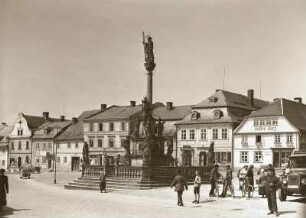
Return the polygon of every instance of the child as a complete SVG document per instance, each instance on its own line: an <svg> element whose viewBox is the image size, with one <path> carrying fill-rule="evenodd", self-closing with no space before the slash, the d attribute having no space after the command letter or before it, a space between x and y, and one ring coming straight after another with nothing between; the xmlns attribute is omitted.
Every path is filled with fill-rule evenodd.
<svg viewBox="0 0 306 218"><path fill-rule="evenodd" d="M194 181L194 190L195 200L191 203L195 203L197 204L199 203L200 195L200 194L201 178L199 174L199 171L194 172L196 173L196 175Z"/></svg>

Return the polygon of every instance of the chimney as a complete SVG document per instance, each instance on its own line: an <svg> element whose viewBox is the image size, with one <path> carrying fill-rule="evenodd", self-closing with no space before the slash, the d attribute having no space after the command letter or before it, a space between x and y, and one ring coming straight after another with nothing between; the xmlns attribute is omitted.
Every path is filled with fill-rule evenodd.
<svg viewBox="0 0 306 218"><path fill-rule="evenodd" d="M72 118L72 123L75 124L77 123L77 118L75 117Z"/></svg>
<svg viewBox="0 0 306 218"><path fill-rule="evenodd" d="M101 110L105 110L107 108L107 104L101 104Z"/></svg>
<svg viewBox="0 0 306 218"><path fill-rule="evenodd" d="M49 118L49 112L43 112L43 118L46 120L50 119Z"/></svg>
<svg viewBox="0 0 306 218"><path fill-rule="evenodd" d="M302 98L300 97L295 97L294 100L296 103L302 103Z"/></svg>
<svg viewBox="0 0 306 218"><path fill-rule="evenodd" d="M247 96L249 97L251 101L251 105L254 106L254 90L253 89L249 89L247 92Z"/></svg>
<svg viewBox="0 0 306 218"><path fill-rule="evenodd" d="M60 121L65 121L65 116L63 115L60 116Z"/></svg>
<svg viewBox="0 0 306 218"><path fill-rule="evenodd" d="M173 108L173 102L166 102L166 106L167 110L172 110Z"/></svg>
<svg viewBox="0 0 306 218"><path fill-rule="evenodd" d="M136 101L130 101L130 106L133 107L136 105Z"/></svg>

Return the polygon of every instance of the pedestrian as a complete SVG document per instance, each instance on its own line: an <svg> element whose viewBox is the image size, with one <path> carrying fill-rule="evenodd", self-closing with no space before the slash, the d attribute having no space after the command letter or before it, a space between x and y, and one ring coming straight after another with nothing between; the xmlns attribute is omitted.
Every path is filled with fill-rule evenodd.
<svg viewBox="0 0 306 218"><path fill-rule="evenodd" d="M217 164L215 164L213 169L211 171L210 179L211 189L209 193L210 198L211 197L215 197L215 196L214 192L216 187L216 183L221 176L221 174L219 172L219 165Z"/></svg>
<svg viewBox="0 0 306 218"><path fill-rule="evenodd" d="M246 190L248 193L248 198L250 198L250 194L252 190L253 192L254 184L254 174L253 172L254 166L252 165L251 164L247 171L246 176L246 180L247 180L246 182L248 183L248 187L247 185L248 189Z"/></svg>
<svg viewBox="0 0 306 218"><path fill-rule="evenodd" d="M227 189L229 188L232 183L232 171L229 164L227 164L226 167L227 168L226 172L225 181L223 187L223 191L221 197L226 197Z"/></svg>
<svg viewBox="0 0 306 218"><path fill-rule="evenodd" d="M5 171L4 169L0 169L0 210L2 210L2 207L6 205L7 205L6 194L10 193L9 192L8 178L5 174L4 176Z"/></svg>
<svg viewBox="0 0 306 218"><path fill-rule="evenodd" d="M184 206L183 203L182 196L184 191L184 187L187 191L188 189L188 187L186 182L184 178L181 174L181 170L178 170L177 173L177 177L176 175L170 187L173 188L171 187L175 186L175 191L177 192L178 202L177 201L178 206Z"/></svg>
<svg viewBox="0 0 306 218"><path fill-rule="evenodd" d="M199 174L199 171L196 171L195 173L196 175L194 181L194 192L195 200L191 203L195 203L197 204L199 203L200 195L200 194L201 178Z"/></svg>
<svg viewBox="0 0 306 218"><path fill-rule="evenodd" d="M278 177L276 177L275 172L276 171L272 168L269 168L268 171L268 175L266 179L266 193L268 202L268 206L270 211L267 215L274 214L274 212L276 216L279 216L276 197L276 192L280 185L280 183Z"/></svg>
<svg viewBox="0 0 306 218"><path fill-rule="evenodd" d="M243 168L238 171L237 176L239 180L239 190L242 190L242 186L245 180L246 175L248 166L246 165L244 165Z"/></svg>
<svg viewBox="0 0 306 218"><path fill-rule="evenodd" d="M106 175L103 173L101 173L100 176L99 181L100 179L100 188L101 194L103 190L106 194Z"/></svg>

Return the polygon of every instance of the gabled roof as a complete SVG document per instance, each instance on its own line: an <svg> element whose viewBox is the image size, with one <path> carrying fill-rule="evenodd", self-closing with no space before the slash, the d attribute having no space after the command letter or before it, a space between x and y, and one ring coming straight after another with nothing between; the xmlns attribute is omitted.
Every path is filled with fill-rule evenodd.
<svg viewBox="0 0 306 218"><path fill-rule="evenodd" d="M57 118L48 118L47 120L42 116L35 116L22 114L25 119L26 119L28 126L31 130L35 130L36 129L40 126L47 121L52 122L56 122L61 120Z"/></svg>
<svg viewBox="0 0 306 218"><path fill-rule="evenodd" d="M0 131L0 136L7 137L5 136L9 136L9 135L12 131L13 130L13 126L11 126L5 125Z"/></svg>
<svg viewBox="0 0 306 218"><path fill-rule="evenodd" d="M192 109L190 108L193 106L188 105L186 106L175 106L170 109L169 110L166 106L162 107L157 107L153 109L153 117L156 119L160 118L162 120L181 120L185 118L188 114L190 114Z"/></svg>
<svg viewBox="0 0 306 218"><path fill-rule="evenodd" d="M269 102L254 98L254 102L252 106L250 97L243 95L227 91L219 89L214 93L214 94L197 104L192 107L193 109L200 108L205 108L226 107L233 107L242 108L250 110L257 110L261 108L267 104ZM210 102L211 97L212 98L216 98L216 102Z"/></svg>
<svg viewBox="0 0 306 218"><path fill-rule="evenodd" d="M286 99L282 98L278 99L275 99L274 101L263 108L257 111L252 113L249 117L255 117L276 116L283 116L295 127L300 130L305 131L306 131L306 105L302 103L300 103Z"/></svg>
<svg viewBox="0 0 306 218"><path fill-rule="evenodd" d="M91 110L89 111L85 111L80 115L78 116L77 121L76 123L72 123L64 132L57 137L56 136L56 140L83 140L83 119L87 118L96 114L102 110Z"/></svg>
<svg viewBox="0 0 306 218"><path fill-rule="evenodd" d="M33 139L51 139L53 138L61 132L64 128L68 127L71 123L71 121L48 121L43 124L36 130L34 134ZM48 130L50 131L47 131Z"/></svg>
<svg viewBox="0 0 306 218"><path fill-rule="evenodd" d="M96 121L111 120L124 119L128 119L133 115L139 112L141 112L142 108L141 104L136 106L112 106L104 110L99 113L83 120L86 122L87 121Z"/></svg>

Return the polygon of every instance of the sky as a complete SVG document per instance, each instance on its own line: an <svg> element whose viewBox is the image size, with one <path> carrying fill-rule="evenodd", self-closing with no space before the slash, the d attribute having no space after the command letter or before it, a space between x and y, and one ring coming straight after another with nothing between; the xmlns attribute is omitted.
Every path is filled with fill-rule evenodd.
<svg viewBox="0 0 306 218"><path fill-rule="evenodd" d="M42 115L42 111L48 111L51 117L58 117L63 114L68 118L75 117L87 110L100 109L100 104L115 105L128 105L130 100L135 100L139 105L146 94L146 72L144 66L144 51L142 43L142 30L153 37L156 68L153 74L153 102L164 102L171 101L174 105L190 105L198 103L212 94L219 88L246 95L248 89L255 89L255 97L270 101L280 97L291 99L301 97L306 101L306 0L157 0L153 1L127 0L0 0L0 122L13 123L19 112L31 115Z"/></svg>

